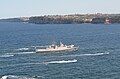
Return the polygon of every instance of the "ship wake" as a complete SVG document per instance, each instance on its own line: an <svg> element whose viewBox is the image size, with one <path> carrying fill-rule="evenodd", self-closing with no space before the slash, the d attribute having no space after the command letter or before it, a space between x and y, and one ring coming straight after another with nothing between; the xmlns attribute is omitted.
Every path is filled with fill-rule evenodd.
<svg viewBox="0 0 120 79"><path fill-rule="evenodd" d="M1 66L0 68L12 67L21 66L26 66L30 65L28 66L33 65L40 65L44 64L42 65L55 64L63 64L72 63L76 63L78 61L75 59L73 60L64 60L54 61L50 61L46 62L48 61L44 62L39 62L33 63L35 62L31 63L26 63L16 64L4 66L3 67Z"/></svg>
<svg viewBox="0 0 120 79"><path fill-rule="evenodd" d="M7 53L7 55L11 55L12 54L14 55L19 54L32 54L37 52L15 52L17 53Z"/></svg>
<svg viewBox="0 0 120 79"><path fill-rule="evenodd" d="M15 55L10 54L12 55L0 55L0 59L1 58L13 57Z"/></svg>
<svg viewBox="0 0 120 79"><path fill-rule="evenodd" d="M44 64L56 64L69 63L74 63L78 61L75 59L73 60L68 60L56 61L45 62Z"/></svg>
<svg viewBox="0 0 120 79"><path fill-rule="evenodd" d="M111 53L109 52L104 52L102 53L89 54L80 54L70 55L66 55L60 57L72 57L85 56L96 56L107 55Z"/></svg>

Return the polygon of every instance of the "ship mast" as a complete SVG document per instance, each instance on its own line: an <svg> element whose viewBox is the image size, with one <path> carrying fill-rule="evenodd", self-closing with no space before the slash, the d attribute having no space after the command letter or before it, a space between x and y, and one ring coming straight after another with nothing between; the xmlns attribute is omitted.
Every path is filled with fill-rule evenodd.
<svg viewBox="0 0 120 79"><path fill-rule="evenodd" d="M61 42L60 41L60 46L63 47L65 45Z"/></svg>

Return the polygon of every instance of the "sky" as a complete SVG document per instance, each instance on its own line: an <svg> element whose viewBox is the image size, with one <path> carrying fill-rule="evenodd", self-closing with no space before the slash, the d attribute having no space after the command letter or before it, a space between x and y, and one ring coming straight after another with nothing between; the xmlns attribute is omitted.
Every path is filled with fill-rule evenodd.
<svg viewBox="0 0 120 79"><path fill-rule="evenodd" d="M57 15L74 14L88 14L103 13L107 13L111 14L112 13L116 14L120 13L120 0L0 0L0 18L5 18L16 17L33 16L50 15Z"/></svg>

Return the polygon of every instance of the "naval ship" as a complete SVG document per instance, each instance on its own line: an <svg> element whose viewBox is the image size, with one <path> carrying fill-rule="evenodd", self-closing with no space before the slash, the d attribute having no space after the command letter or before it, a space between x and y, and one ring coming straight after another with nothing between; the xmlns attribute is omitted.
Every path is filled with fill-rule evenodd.
<svg viewBox="0 0 120 79"><path fill-rule="evenodd" d="M56 52L69 51L74 51L78 50L79 47L75 47L74 45L64 45L61 41L59 45L55 44L52 44L45 47L36 47L35 49L36 53L40 53L49 52Z"/></svg>

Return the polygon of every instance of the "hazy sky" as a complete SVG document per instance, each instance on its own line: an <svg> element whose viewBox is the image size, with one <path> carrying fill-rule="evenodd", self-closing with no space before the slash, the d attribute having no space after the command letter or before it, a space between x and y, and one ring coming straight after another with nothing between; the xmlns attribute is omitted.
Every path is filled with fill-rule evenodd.
<svg viewBox="0 0 120 79"><path fill-rule="evenodd" d="M22 16L26 16L43 15L47 15L64 14L75 14L86 13L84 14L90 13L88 14L93 13L120 13L120 0L0 0L0 18L15 17Z"/></svg>

